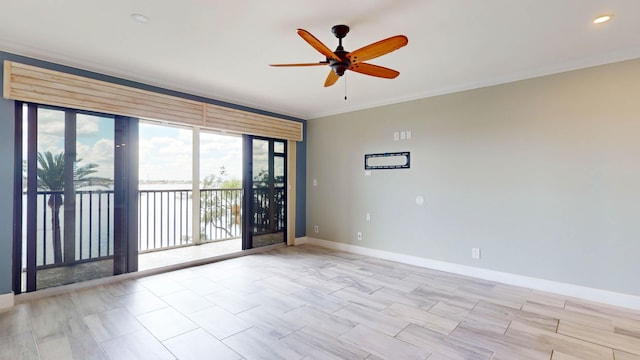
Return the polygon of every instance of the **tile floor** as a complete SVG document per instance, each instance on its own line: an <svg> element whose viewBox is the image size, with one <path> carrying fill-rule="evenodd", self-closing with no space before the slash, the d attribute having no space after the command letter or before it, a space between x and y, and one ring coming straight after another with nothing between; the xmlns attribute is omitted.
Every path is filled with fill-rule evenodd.
<svg viewBox="0 0 640 360"><path fill-rule="evenodd" d="M553 359L557 360L592 359L640 360L640 313L539 292L353 254L304 245L270 250L266 252L152 276L69 292L22 303L0 314L0 359L354 359Z"/></svg>

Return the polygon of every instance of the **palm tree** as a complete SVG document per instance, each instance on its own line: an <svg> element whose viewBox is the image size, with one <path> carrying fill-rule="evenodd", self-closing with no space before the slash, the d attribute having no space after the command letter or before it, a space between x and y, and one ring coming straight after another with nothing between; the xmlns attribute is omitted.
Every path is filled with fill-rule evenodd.
<svg viewBox="0 0 640 360"><path fill-rule="evenodd" d="M51 192L47 203L52 211L52 233L54 249L54 260L56 264L62 262L61 232L59 215L60 209L63 204L62 190L64 190L65 182L64 172L65 164L65 159L64 152L54 155L49 151L37 154L38 165L37 178L38 187L39 189ZM113 182L110 179L98 177L91 177L90 175L96 172L98 165L92 163L78 167L76 164L83 160L79 159L74 164L73 178L76 189L88 186L107 186Z"/></svg>

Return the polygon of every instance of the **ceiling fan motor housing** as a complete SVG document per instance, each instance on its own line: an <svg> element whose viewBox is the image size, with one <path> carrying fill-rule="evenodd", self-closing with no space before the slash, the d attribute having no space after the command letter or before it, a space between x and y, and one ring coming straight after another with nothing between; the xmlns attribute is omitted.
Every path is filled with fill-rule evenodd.
<svg viewBox="0 0 640 360"><path fill-rule="evenodd" d="M342 50L342 46L339 46L337 50L333 52L341 59L339 60L329 59L329 65L338 76L342 76L346 70L350 68L352 62L346 57L347 51Z"/></svg>

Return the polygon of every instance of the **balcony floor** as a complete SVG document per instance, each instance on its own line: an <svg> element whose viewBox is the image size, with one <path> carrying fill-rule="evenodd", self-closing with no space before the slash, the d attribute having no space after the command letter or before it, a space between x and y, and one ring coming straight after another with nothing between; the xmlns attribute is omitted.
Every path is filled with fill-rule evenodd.
<svg viewBox="0 0 640 360"><path fill-rule="evenodd" d="M221 256L242 251L241 238L232 239L195 245L162 250L139 254L138 259L138 271L148 270ZM111 276L113 272L113 260L101 260L67 266L56 267L37 271L37 289L43 289L56 286L83 281ZM26 271L22 271L22 292L26 292Z"/></svg>
<svg viewBox="0 0 640 360"><path fill-rule="evenodd" d="M167 266L179 264L197 260L200 260L222 255L238 252L242 250L241 238L206 243L199 245L180 247L166 250L162 250L139 254L138 259L138 270L141 271Z"/></svg>

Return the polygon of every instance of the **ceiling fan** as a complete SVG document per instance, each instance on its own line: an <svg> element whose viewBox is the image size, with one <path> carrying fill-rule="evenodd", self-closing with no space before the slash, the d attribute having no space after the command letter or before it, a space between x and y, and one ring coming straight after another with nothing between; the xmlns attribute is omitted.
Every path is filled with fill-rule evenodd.
<svg viewBox="0 0 640 360"><path fill-rule="evenodd" d="M395 70L371 64L365 62L396 50L408 44L407 36L401 35L397 35L371 44L351 52L345 51L342 45L342 39L346 36L349 31L349 27L345 25L336 25L331 28L333 34L338 38L339 44L335 51L331 51L328 47L306 30L298 28L297 32L304 40L323 55L325 56L325 60L315 63L279 64L273 64L270 66L285 67L308 66L316 66L329 65L331 70L324 84L325 87L332 86L344 74L346 70L350 70L367 75L384 78L392 79L398 76L399 72Z"/></svg>

